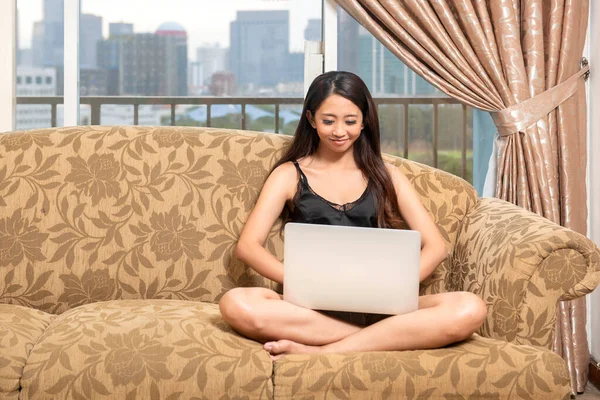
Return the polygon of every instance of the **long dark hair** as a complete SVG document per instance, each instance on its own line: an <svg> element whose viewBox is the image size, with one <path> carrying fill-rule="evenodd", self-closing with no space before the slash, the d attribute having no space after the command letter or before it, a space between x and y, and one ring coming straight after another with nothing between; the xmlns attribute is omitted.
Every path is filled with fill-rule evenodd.
<svg viewBox="0 0 600 400"><path fill-rule="evenodd" d="M378 208L377 218L379 227L390 228L402 228L403 224L398 205L397 196L391 178L381 156L379 120L376 106L367 87L361 78L351 72L331 71L318 76L310 86L304 102L301 118L295 132L293 140L289 148L282 158L276 163L273 169L287 162L294 161L316 153L320 140L316 130L310 123L307 116L307 110L314 116L324 100L333 94L339 95L353 102L362 111L364 128L359 138L355 141L353 147L354 157L358 167L369 180L374 191L376 203ZM289 218L289 209L285 207L281 216L285 224Z"/></svg>

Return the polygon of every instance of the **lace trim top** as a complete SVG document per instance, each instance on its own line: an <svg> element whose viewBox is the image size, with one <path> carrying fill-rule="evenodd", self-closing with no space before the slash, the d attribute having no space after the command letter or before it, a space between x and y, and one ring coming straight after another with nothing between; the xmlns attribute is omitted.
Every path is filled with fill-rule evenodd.
<svg viewBox="0 0 600 400"><path fill-rule="evenodd" d="M290 208L290 214L293 222L364 227L377 227L377 210L370 181L362 194L357 200L344 204L337 204L326 199L321 196L312 189L309 184L306 176L296 161L293 162L299 174L299 179L297 192Z"/></svg>

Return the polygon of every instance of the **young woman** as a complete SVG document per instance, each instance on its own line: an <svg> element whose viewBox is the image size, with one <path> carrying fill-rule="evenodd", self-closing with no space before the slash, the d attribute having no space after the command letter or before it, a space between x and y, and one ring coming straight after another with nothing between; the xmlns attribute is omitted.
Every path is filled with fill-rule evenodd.
<svg viewBox="0 0 600 400"><path fill-rule="evenodd" d="M283 264L263 247L268 234L279 217L296 222L372 227L399 228L403 218L411 229L420 231L422 239L420 280L426 279L446 257L446 248L442 236L424 208L408 179L395 167L384 163L381 156L377 109L365 84L358 76L347 72L328 72L316 78L306 96L303 113L290 148L274 168L267 180L241 234L235 255L260 274L279 283L283 283ZM236 288L226 293L220 302L220 310L225 320L239 333L264 343L264 348L274 358L291 353L401 350L436 348L468 338L482 324L487 312L485 304L477 295L465 292L454 292L420 296L418 310L410 314L389 316L334 312L321 312L296 306L283 300L279 294L266 288Z"/></svg>

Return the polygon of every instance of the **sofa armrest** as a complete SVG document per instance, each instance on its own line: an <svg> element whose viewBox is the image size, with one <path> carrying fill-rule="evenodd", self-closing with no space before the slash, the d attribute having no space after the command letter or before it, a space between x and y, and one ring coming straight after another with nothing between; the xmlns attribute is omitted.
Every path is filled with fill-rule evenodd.
<svg viewBox="0 0 600 400"><path fill-rule="evenodd" d="M488 306L488 316L479 332L483 336L524 344L536 345L551 348L554 334L557 304L559 300L572 300L591 292L600 282L600 253L598 247L590 240L582 235L553 223L546 219L502 200L485 198L480 200L469 212L463 221L452 256L452 265L448 285L450 290L463 290L475 293L484 299Z"/></svg>

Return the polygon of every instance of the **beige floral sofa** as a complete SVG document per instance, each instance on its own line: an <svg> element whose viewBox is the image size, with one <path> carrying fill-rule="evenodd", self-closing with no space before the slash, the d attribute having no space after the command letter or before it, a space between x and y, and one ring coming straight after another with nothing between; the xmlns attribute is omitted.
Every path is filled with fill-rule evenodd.
<svg viewBox="0 0 600 400"><path fill-rule="evenodd" d="M552 341L557 300L576 298L592 291L600 279L598 249L586 238L502 201L478 198L473 188L459 178L416 163L388 157L410 178L446 239L449 257L422 287L423 294L464 289L480 295L488 304L489 316L473 339L443 349L420 351L289 356L273 363L260 344L237 335L222 321L216 302L232 287L258 285L278 289L231 256L233 247L270 167L290 140L285 136L214 129L174 127L72 127L0 134L0 392L2 397L28 399L73 398L167 399L360 398L569 398L569 376L565 363L549 350ZM282 240L275 226L266 246L281 258Z"/></svg>

